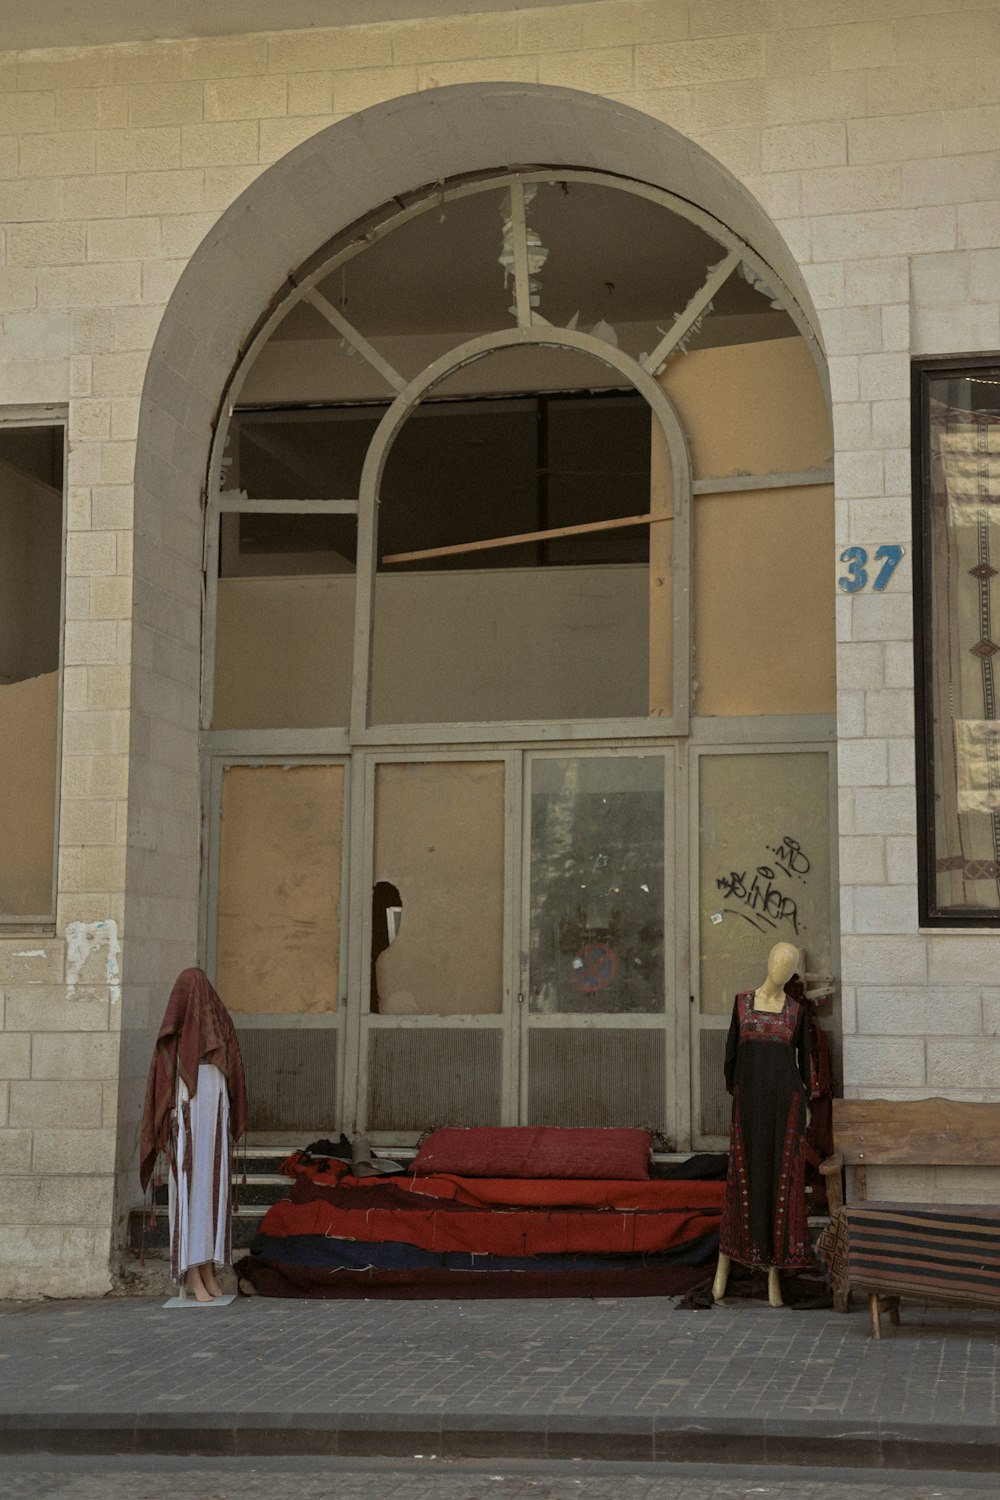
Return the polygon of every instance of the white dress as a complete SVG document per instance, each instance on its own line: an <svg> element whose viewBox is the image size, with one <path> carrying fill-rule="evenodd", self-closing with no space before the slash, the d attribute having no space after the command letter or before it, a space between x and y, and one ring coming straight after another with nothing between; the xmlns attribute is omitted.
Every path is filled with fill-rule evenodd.
<svg viewBox="0 0 1000 1500"><path fill-rule="evenodd" d="M231 1177L228 1088L224 1074L213 1064L200 1063L196 1093L192 1099L184 1082L178 1075L174 1153L169 1176L169 1216L172 1277L178 1281L189 1267L209 1262L225 1266L230 1260L230 1222Z"/></svg>

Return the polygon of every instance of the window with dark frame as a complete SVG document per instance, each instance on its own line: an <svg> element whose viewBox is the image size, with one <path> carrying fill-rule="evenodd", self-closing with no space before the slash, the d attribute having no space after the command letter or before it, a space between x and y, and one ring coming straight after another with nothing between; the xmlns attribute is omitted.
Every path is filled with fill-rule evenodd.
<svg viewBox="0 0 1000 1500"><path fill-rule="evenodd" d="M914 449L915 625L921 922L933 926L1000 926L1000 358L926 361L913 367Z"/></svg>
<svg viewBox="0 0 1000 1500"><path fill-rule="evenodd" d="M54 915L55 840L58 798L58 720L62 628L64 429L59 423L0 423L0 769L0 926L52 922Z"/></svg>

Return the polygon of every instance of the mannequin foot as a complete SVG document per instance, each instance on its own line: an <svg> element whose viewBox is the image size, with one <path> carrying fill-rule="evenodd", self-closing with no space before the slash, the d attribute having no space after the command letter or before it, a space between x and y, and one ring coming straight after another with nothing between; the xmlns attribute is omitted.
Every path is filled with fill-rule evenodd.
<svg viewBox="0 0 1000 1500"><path fill-rule="evenodd" d="M215 1275L215 1268L213 1262L207 1262L200 1267L203 1283L212 1298L221 1297L224 1293Z"/></svg>
<svg viewBox="0 0 1000 1500"><path fill-rule="evenodd" d="M213 1298L203 1279L200 1266L188 1267L185 1275L185 1279L188 1295L193 1295L197 1301L204 1303L211 1302Z"/></svg>
<svg viewBox="0 0 1000 1500"><path fill-rule="evenodd" d="M780 1272L776 1266L770 1266L768 1270L768 1301L770 1306L776 1308L784 1306L781 1290L780 1279Z"/></svg>
<svg viewBox="0 0 1000 1500"><path fill-rule="evenodd" d="M712 1293L714 1301L720 1301L724 1298L727 1287L730 1269L730 1258L720 1253L717 1269L712 1288Z"/></svg>

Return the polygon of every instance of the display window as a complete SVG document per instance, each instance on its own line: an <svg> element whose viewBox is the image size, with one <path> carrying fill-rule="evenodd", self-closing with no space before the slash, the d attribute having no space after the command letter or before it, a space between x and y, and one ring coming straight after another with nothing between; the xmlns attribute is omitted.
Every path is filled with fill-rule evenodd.
<svg viewBox="0 0 1000 1500"><path fill-rule="evenodd" d="M917 425L914 535L919 538L917 636L919 734L918 790L921 806L921 918L930 925L998 925L1000 918L1000 668L994 660L1000 651L997 578L1000 574L1000 360L925 362L915 368L914 407Z"/></svg>

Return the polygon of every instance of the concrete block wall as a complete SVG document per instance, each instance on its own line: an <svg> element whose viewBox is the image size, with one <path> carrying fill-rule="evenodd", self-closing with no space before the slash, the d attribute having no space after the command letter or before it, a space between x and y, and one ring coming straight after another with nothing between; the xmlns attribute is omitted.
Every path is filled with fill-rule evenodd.
<svg viewBox="0 0 1000 1500"><path fill-rule="evenodd" d="M0 939L0 1297L100 1295L110 1289L109 1260L115 1181L120 999L117 932L112 924L70 923L66 939L27 934Z"/></svg>
<svg viewBox="0 0 1000 1500"><path fill-rule="evenodd" d="M123 939L126 1003L108 1008L108 1034L125 1024L123 1170L131 1171L144 1062L169 975L189 959L197 889L197 835L186 818L197 776L190 722L199 622L191 521L164 504L133 550L132 483L143 376L164 308L191 255L235 198L270 164L335 121L393 96L482 80L588 90L674 126L727 166L773 217L805 275L829 357L836 441L838 545L909 539L909 356L1000 349L1000 4L955 0L592 0L585 4L282 34L0 55L0 407L55 405L69 410L66 662L58 938L74 923L114 922ZM886 596L838 597L845 1085L849 1093L996 1095L996 939L918 931L916 900L910 570L904 565ZM37 1025L25 1030L27 981L6 989L0 1048L0 1172L17 1188L63 1180L46 1153L45 1120L10 1111L51 1055L44 1010L65 989L66 973L39 983ZM166 458L184 449L181 419L163 415L154 438ZM104 1235L105 1200L93 1194L69 1226ZM83 1011L66 1010L63 1037L91 1037ZM26 1248L0 1260L12 1267L36 1265ZM427 155L418 180L438 175ZM188 558L164 574L162 557Z"/></svg>

